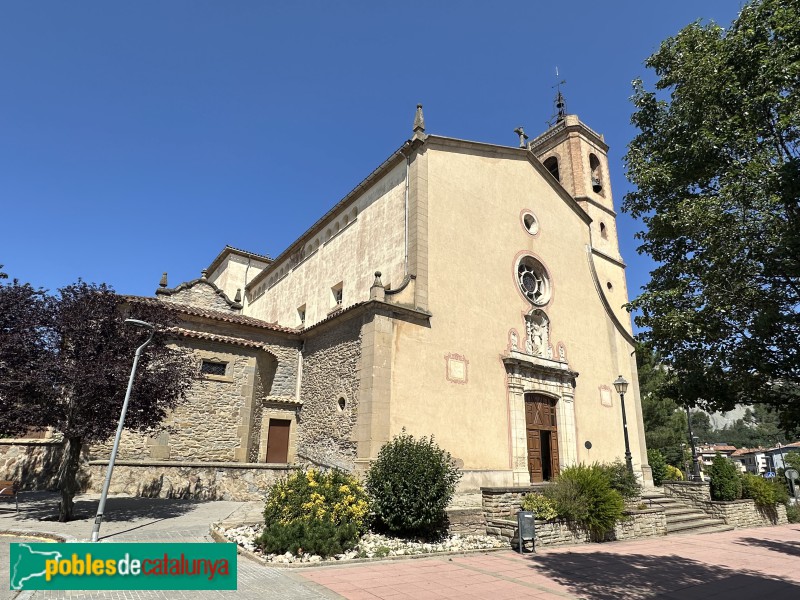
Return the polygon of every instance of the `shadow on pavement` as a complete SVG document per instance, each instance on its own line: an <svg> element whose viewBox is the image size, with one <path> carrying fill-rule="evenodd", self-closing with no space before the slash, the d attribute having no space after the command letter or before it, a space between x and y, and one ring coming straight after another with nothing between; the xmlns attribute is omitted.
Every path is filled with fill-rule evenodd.
<svg viewBox="0 0 800 600"><path fill-rule="evenodd" d="M788 541L778 541L765 539L751 538L743 538L735 543L748 546L759 546L771 550L785 554L800 557L800 542Z"/></svg>
<svg viewBox="0 0 800 600"><path fill-rule="evenodd" d="M749 600L762 597L777 600L800 598L800 586L777 578L769 578L761 573L744 570L735 570L720 566L714 566L677 556L653 556L637 554L628 555L594 552L590 553L555 553L531 557L532 566L539 573L565 586L570 592L582 598L618 600L659 599L691 600L717 597L729 600Z"/></svg>
<svg viewBox="0 0 800 600"><path fill-rule="evenodd" d="M188 500L132 497L108 497L104 513L104 522L128 522L143 519L163 520L180 516L192 511L201 502ZM57 492L24 492L20 495L19 512L13 515L19 520L57 521L60 496ZM78 497L74 505L75 520L95 519L99 500L95 498L89 499ZM4 516L11 516L4 513L0 513Z"/></svg>

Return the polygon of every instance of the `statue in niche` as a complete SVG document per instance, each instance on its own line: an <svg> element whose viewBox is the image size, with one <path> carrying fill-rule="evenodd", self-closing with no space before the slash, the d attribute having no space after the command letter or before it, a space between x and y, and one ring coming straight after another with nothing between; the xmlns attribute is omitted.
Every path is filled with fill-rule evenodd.
<svg viewBox="0 0 800 600"><path fill-rule="evenodd" d="M525 317L526 323L527 340L525 344L527 353L535 356L552 357L552 351L549 346L549 320L542 310L536 310Z"/></svg>

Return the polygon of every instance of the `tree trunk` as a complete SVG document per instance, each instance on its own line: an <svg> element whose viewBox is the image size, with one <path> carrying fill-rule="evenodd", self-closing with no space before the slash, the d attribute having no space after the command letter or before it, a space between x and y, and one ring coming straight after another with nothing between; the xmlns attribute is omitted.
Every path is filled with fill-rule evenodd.
<svg viewBox="0 0 800 600"><path fill-rule="evenodd" d="M68 522L74 518L74 507L73 498L79 490L80 492L77 477L80 465L80 458L82 446L82 437L71 437L66 439L62 458L58 473L59 489L61 493L61 501L59 509L59 522Z"/></svg>

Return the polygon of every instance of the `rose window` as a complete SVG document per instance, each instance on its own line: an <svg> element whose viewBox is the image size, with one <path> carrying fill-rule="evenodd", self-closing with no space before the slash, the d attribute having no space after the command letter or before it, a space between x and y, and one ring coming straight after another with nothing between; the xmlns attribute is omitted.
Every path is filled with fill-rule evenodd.
<svg viewBox="0 0 800 600"><path fill-rule="evenodd" d="M539 262L529 256L525 256L520 261L517 267L517 276L519 285L522 292L534 305L541 305L546 304L550 298L550 283L546 272Z"/></svg>

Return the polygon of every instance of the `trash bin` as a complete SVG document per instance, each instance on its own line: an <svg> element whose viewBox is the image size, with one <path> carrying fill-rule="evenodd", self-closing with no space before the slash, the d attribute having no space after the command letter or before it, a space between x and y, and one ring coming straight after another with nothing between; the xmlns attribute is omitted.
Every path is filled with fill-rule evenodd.
<svg viewBox="0 0 800 600"><path fill-rule="evenodd" d="M534 513L531 511L519 511L517 515L519 546L520 555L524 553L524 544L527 540L532 542L533 552L535 552L535 524Z"/></svg>

